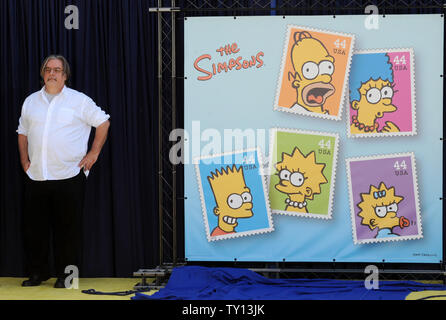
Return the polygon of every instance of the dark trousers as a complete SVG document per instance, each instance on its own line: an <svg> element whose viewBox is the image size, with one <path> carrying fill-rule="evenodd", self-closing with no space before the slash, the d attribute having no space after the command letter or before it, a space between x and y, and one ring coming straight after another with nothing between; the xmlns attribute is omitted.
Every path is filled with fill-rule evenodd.
<svg viewBox="0 0 446 320"><path fill-rule="evenodd" d="M65 276L65 267L72 264L79 268L79 254L81 242L81 220L84 198L84 194L86 178L82 170L78 175L70 179L49 181L33 181L27 177L25 185L24 230L24 236L27 265L29 274L46 278L51 276L49 261L50 244L53 247L56 276L60 278Z"/></svg>

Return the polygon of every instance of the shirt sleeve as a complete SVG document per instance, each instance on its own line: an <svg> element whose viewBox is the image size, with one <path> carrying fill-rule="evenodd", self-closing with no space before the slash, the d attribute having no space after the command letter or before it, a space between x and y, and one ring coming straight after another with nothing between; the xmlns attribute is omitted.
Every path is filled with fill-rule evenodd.
<svg viewBox="0 0 446 320"><path fill-rule="evenodd" d="M28 121L26 115L26 101L27 103L26 99L22 107L20 119L19 117L19 125L17 130L15 131L19 134L27 136L28 134L28 128L29 126Z"/></svg>
<svg viewBox="0 0 446 320"><path fill-rule="evenodd" d="M96 128L106 121L111 117L103 111L100 107L98 107L92 99L88 97L86 97L83 104L82 113L82 118L84 122L91 126Z"/></svg>

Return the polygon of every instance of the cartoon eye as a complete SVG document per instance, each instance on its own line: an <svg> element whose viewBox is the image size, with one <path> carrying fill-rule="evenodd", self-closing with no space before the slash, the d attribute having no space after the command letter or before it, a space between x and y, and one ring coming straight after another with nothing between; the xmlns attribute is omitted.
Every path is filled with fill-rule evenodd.
<svg viewBox="0 0 446 320"><path fill-rule="evenodd" d="M248 202L252 202L252 195L248 192L244 192L244 194L243 192L241 196L242 198L244 203Z"/></svg>
<svg viewBox="0 0 446 320"><path fill-rule="evenodd" d="M282 180L290 180L290 175L291 175L290 171L289 171L285 169L284 169L279 172L279 178Z"/></svg>
<svg viewBox="0 0 446 320"><path fill-rule="evenodd" d="M391 87L387 86L386 86L381 89L381 97L384 98L392 98L393 96L393 89Z"/></svg>
<svg viewBox="0 0 446 320"><path fill-rule="evenodd" d="M227 202L230 208L235 209L237 209L241 207L243 203L243 201L242 196L241 196L237 194L232 194L227 198Z"/></svg>
<svg viewBox="0 0 446 320"><path fill-rule="evenodd" d="M375 207L375 212L377 216L381 218L385 217L387 213L387 209L386 206L377 206L379 207Z"/></svg>
<svg viewBox="0 0 446 320"><path fill-rule="evenodd" d="M298 172L293 172L295 173L291 174L290 181L292 185L297 186L299 187L303 185L305 179L302 173Z"/></svg>
<svg viewBox="0 0 446 320"><path fill-rule="evenodd" d="M316 78L319 73L319 68L317 64L313 62L307 62L303 65L302 69L302 73L305 78L309 80Z"/></svg>
<svg viewBox="0 0 446 320"><path fill-rule="evenodd" d="M379 89L376 88L372 88L366 92L366 98L369 103L376 104L379 100L380 102L381 97L381 93Z"/></svg>
<svg viewBox="0 0 446 320"><path fill-rule="evenodd" d="M398 205L395 203L392 204L387 206L387 212L397 212L398 208Z"/></svg>
<svg viewBox="0 0 446 320"><path fill-rule="evenodd" d="M330 61L322 61L319 65L319 74L327 74L332 75L334 71L334 64Z"/></svg>

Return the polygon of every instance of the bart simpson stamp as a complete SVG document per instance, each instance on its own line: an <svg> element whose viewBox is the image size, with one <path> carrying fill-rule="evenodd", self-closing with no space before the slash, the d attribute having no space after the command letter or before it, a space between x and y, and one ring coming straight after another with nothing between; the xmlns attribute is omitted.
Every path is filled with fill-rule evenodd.
<svg viewBox="0 0 446 320"><path fill-rule="evenodd" d="M414 67L414 54L412 49L384 49L380 50L356 51L353 56L349 85L350 91L349 95L348 122L348 137L367 137L412 135L416 134Z"/></svg>
<svg viewBox="0 0 446 320"><path fill-rule="evenodd" d="M332 201L334 193L334 187L339 138L337 133L325 133L292 129L272 128L270 138L269 177L269 196L272 213L314 218L331 219Z"/></svg>
<svg viewBox="0 0 446 320"><path fill-rule="evenodd" d="M335 120L341 120L342 107L347 92L348 77L355 37L354 35L289 25L287 30L280 73L274 106L274 110Z"/></svg>
<svg viewBox="0 0 446 320"><path fill-rule="evenodd" d="M208 241L222 240L274 231L270 210L263 167L262 157L259 149L248 149L240 151L207 156L199 158L195 166L198 185L201 199L203 219Z"/></svg>
<svg viewBox="0 0 446 320"><path fill-rule="evenodd" d="M422 228L420 214L416 173L415 158L413 153L398 154L345 159L346 163L349 186L353 239L355 244L371 243L403 240L418 239L422 238Z"/></svg>

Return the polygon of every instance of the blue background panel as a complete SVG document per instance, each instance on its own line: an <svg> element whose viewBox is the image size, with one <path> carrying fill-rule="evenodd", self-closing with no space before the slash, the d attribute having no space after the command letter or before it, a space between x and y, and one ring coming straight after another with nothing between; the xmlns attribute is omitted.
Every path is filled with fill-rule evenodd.
<svg viewBox="0 0 446 320"><path fill-rule="evenodd" d="M234 261L302 261L325 262L335 259L339 262L401 262L434 263L442 261L442 203L439 199L442 195L442 158L443 80L443 31L444 17L437 15L387 15L378 17L379 29L367 29L364 24L366 16L299 16L275 17L210 17L188 18L185 23L185 129L190 138L185 145L185 223L185 257L191 261ZM246 139L245 149L258 146L268 155L269 131L271 127L294 128L339 133L340 141L336 177L332 219L325 220L278 215L273 215L275 232L209 243L206 238L193 159L209 149L209 143L219 139L222 151L230 151L234 148L224 136L225 129L239 129L247 133L255 133L254 139ZM355 34L355 50L390 48L413 48L415 56L416 109L417 135L410 137L394 137L349 139L346 134L346 105L343 106L342 121L327 120L273 111L283 49L288 24ZM411 151L415 153L423 233L423 239L414 240L356 245L353 242L345 158ZM205 75L194 68L194 61L203 54L210 54L211 60L203 60L201 65L227 61L232 57L242 56L248 58L262 51L263 67L217 74L207 81L198 81L196 77ZM237 54L221 57L216 49L235 42L240 50Z"/></svg>

